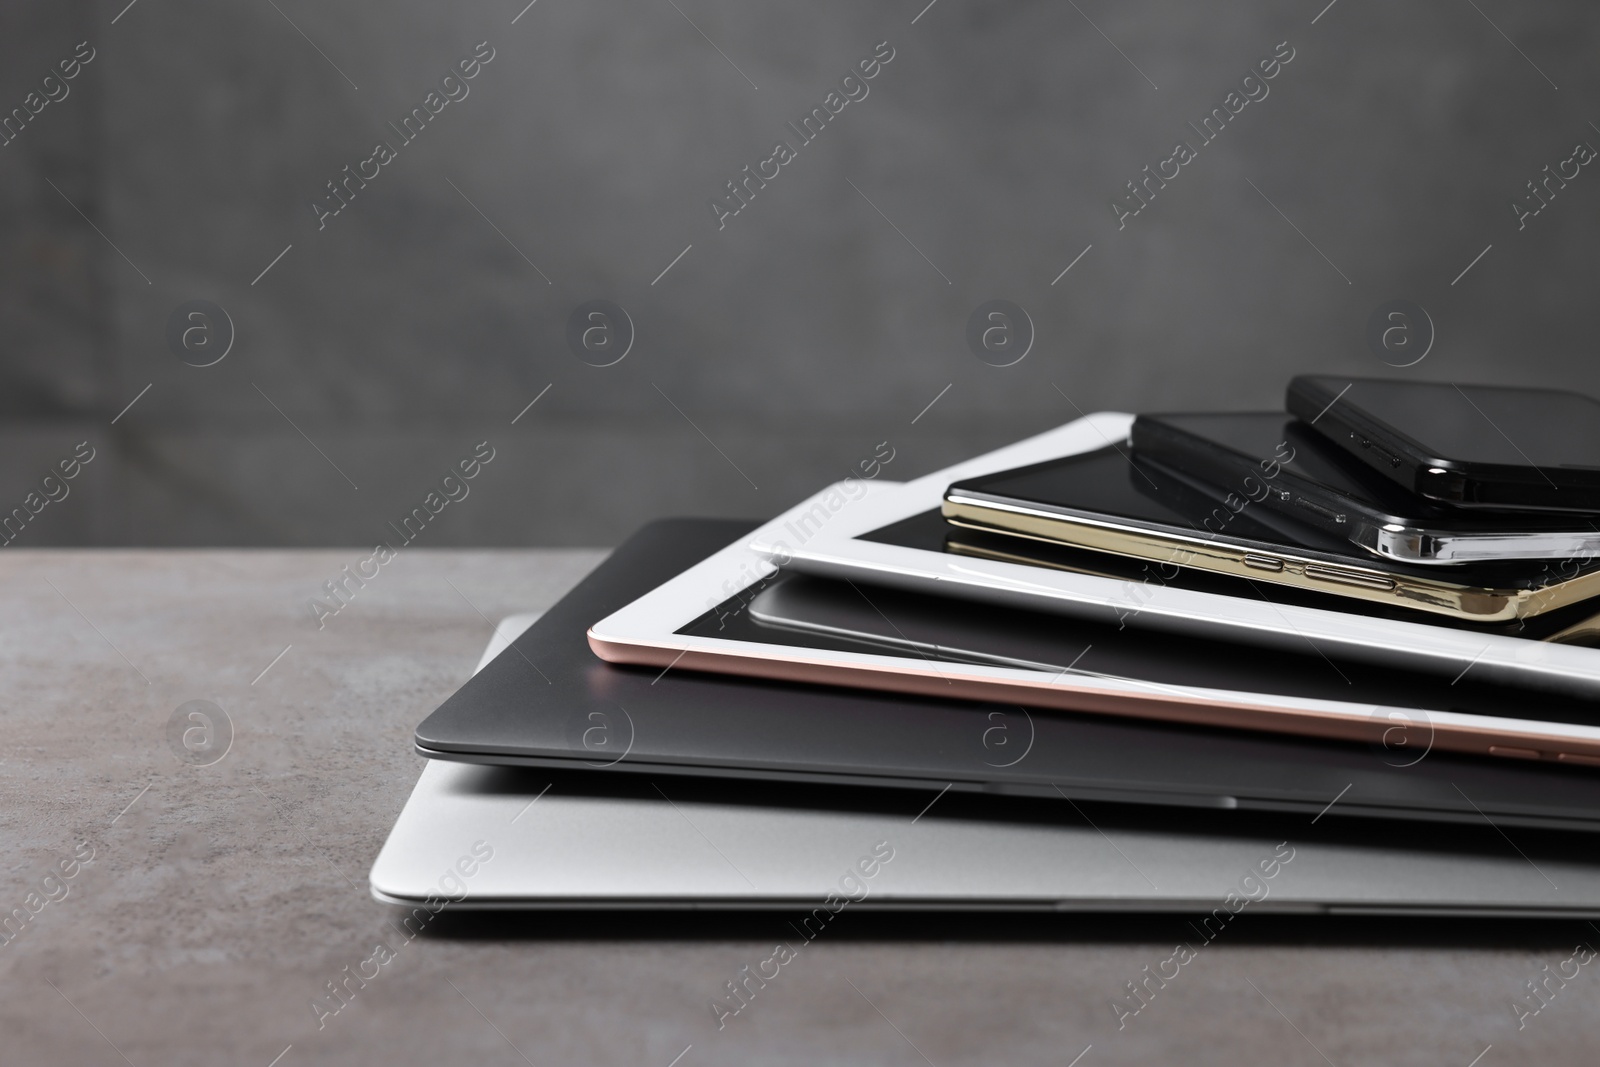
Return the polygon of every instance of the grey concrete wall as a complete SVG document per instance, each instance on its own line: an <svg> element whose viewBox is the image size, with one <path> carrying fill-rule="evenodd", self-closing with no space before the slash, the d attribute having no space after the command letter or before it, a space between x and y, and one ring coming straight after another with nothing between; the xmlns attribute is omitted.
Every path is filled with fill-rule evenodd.
<svg viewBox="0 0 1600 1067"><path fill-rule="evenodd" d="M15 5L0 17L0 106L11 107L82 39L96 57L0 156L1 505L81 439L99 450L69 499L51 505L26 532L32 544L356 544L373 541L480 440L497 458L427 534L437 544L607 544L658 513L770 514L890 441L897 452L885 475L907 477L1095 409L1275 408L1287 377L1309 369L1559 385L1600 393L1593 351L1600 175L1585 167L1520 229L1510 201L1583 139L1596 145L1598 10L1584 3L1127 3L1012 0L783 5L713 0L424 4L117 1ZM1398 297L1426 306L1438 337L1422 364L1393 371L1362 340L1372 308ZM1021 363L992 367L969 351L964 330L976 306L997 297L1026 308L1037 337ZM194 368L170 352L165 327L176 306L199 298L225 307L237 337L221 363ZM566 323L577 306L599 298L626 308L636 337L621 363L593 367L569 351ZM788 131L884 40L894 56L811 144ZM494 57L410 144L390 129L482 41ZM1209 145L1190 130L1283 41L1294 57ZM720 230L707 201L783 139L797 155ZM1185 137L1198 154L1120 229L1109 203ZM382 139L396 155L321 229L310 202Z"/></svg>

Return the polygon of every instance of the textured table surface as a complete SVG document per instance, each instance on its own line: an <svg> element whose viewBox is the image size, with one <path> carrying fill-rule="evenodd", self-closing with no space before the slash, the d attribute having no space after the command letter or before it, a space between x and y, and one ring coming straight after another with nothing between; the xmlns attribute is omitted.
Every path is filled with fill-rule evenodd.
<svg viewBox="0 0 1600 1067"><path fill-rule="evenodd" d="M496 919L419 938L320 1030L312 999L369 955L393 913L368 896L366 874L421 768L408 743L414 724L467 677L500 616L547 607L602 557L594 551L406 551L319 630L306 601L362 553L354 551L10 551L0 558L0 913L27 915L0 949L0 1062L22 1064L538 1064L633 1064L656 1067L743 1063L1072 1064L1126 1063L1423 1064L1593 1063L1600 976L1593 964L1549 991L1520 1029L1512 1001L1600 933L1580 923L1275 919L1245 915L1119 1032L1110 1002L1125 982L1170 956L1185 927L1179 918L990 919L944 915L888 920L851 915L718 1032L707 1004L726 979L770 952L777 917ZM233 725L226 756L204 767L178 760L169 722L189 700L213 701Z"/></svg>

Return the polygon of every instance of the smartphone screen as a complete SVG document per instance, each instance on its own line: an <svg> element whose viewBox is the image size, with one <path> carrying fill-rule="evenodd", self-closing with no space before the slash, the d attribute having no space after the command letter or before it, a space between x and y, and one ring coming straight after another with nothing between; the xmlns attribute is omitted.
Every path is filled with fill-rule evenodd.
<svg viewBox="0 0 1600 1067"><path fill-rule="evenodd" d="M1392 380L1315 378L1320 385L1337 393L1349 386L1337 400L1414 441L1425 453L1464 464L1485 464L1515 467L1564 468L1600 471L1600 402L1581 394L1554 390Z"/></svg>
<svg viewBox="0 0 1600 1067"><path fill-rule="evenodd" d="M950 488L1001 500L1013 501L1084 514L1134 520L1142 525L1176 530L1188 535L1216 536L1216 532L1204 524L1214 506L1208 495L1193 491L1187 492L1157 465L1139 461L1115 446L954 483ZM1249 508L1234 514L1225 525L1228 541L1290 544L1312 550L1346 552L1343 543L1309 528L1298 537L1288 537Z"/></svg>

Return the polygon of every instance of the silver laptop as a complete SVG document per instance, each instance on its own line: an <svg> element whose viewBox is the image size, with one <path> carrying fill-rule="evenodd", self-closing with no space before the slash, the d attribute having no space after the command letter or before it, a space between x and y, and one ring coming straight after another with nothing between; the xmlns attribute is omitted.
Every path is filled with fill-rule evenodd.
<svg viewBox="0 0 1600 1067"><path fill-rule="evenodd" d="M1555 834L1466 828L1457 831L1321 817L1242 821L1233 833L1227 813L1149 813L1130 807L1051 810L1045 819L1037 802L881 791L752 785L599 774L555 776L545 771L429 761L371 871L371 891L382 902L439 909L707 908L788 910L901 909L1144 911L1211 913L1221 921L1242 911L1600 917L1600 864L1583 862L1577 842ZM536 616L513 616L500 624L479 668L531 624Z"/></svg>

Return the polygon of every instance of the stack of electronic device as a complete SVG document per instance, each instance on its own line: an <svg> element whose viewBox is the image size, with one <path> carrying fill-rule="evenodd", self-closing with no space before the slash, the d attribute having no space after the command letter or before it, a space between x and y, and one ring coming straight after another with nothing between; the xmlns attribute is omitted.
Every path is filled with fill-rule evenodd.
<svg viewBox="0 0 1600 1067"><path fill-rule="evenodd" d="M1576 393L1303 376L1289 384L1287 413L1140 416L1100 413L901 485L878 479L887 443L846 478L764 524L682 519L646 526L546 614L505 623L476 675L419 726L414 744L430 762L371 874L380 899L472 907L823 907L1199 910L1238 896L1241 875L1267 888L1248 902L1261 909L1600 915L1600 867L1589 860L1600 811L1600 600L1600 405ZM457 863L488 848L494 861Z"/></svg>

